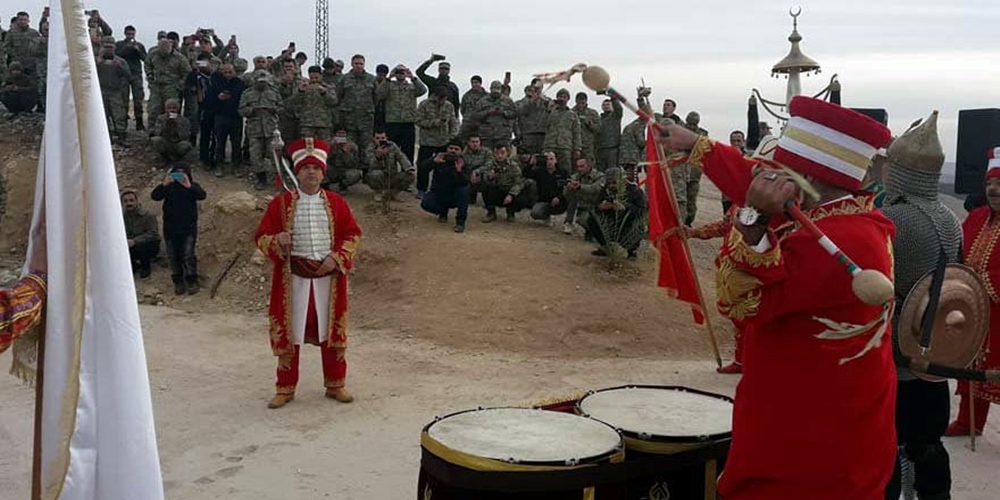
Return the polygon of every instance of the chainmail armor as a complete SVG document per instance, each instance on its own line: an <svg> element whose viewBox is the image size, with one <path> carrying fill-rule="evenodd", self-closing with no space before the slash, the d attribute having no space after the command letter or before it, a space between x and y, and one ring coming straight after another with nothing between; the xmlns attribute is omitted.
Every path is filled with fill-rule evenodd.
<svg viewBox="0 0 1000 500"><path fill-rule="evenodd" d="M892 322L893 336L897 334L899 314L905 299L920 278L936 268L943 248L948 263L959 262L962 245L962 232L961 225L956 215L939 200L938 189L940 174L921 172L892 164L888 171L886 204L881 210L896 225L896 234L893 242L894 276L896 307ZM900 370L899 375L902 380L912 379L913 375L907 370Z"/></svg>

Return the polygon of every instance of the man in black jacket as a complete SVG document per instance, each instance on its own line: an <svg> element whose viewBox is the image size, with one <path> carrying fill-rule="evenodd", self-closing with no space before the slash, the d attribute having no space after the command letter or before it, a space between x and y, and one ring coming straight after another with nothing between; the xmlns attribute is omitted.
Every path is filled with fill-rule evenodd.
<svg viewBox="0 0 1000 500"><path fill-rule="evenodd" d="M192 180L190 167L183 163L175 163L171 167L163 182L152 191L151 198L155 201L163 201L163 232L176 294L180 295L185 293L193 295L199 291L197 272L197 260L195 248L197 235L198 201L206 199L206 193L200 185Z"/></svg>
<svg viewBox="0 0 1000 500"><path fill-rule="evenodd" d="M236 169L242 158L241 152L243 122L239 112L239 106L244 87L243 81L236 76L236 72L232 64L224 64L219 72L212 76L212 84L205 99L214 114L214 126L216 151L213 159L218 165L215 173L216 177L222 177L226 174L224 164L227 138L231 146L231 163L230 169L233 174L238 176Z"/></svg>
<svg viewBox="0 0 1000 500"><path fill-rule="evenodd" d="M429 192L422 197L421 206L425 211L438 215L438 221L445 224L448 220L448 213L451 208L456 208L456 224L453 229L457 233L464 232L467 217L469 201L469 182L470 172L466 169L462 155L462 143L456 140L450 140L446 147L446 151L438 153L434 156L424 161L420 168L434 172L433 183Z"/></svg>
<svg viewBox="0 0 1000 500"><path fill-rule="evenodd" d="M426 85L428 89L434 89L438 87L444 87L447 92L446 99L453 104L455 116L458 117L461 104L459 91L457 86L454 82L450 80L450 64L444 60L445 56L436 54L432 54L431 58L422 63L415 72L419 79ZM438 77L434 77L427 75L426 71L434 61L440 61L438 65Z"/></svg>
<svg viewBox="0 0 1000 500"><path fill-rule="evenodd" d="M538 162L535 154L531 158L535 163L529 171L528 177L535 180L538 193L538 199L532 207L531 212L531 219L545 221L550 227L553 223L551 216L565 213L568 205L563 193L568 180L564 172L557 168L558 162L555 152L547 151L543 155L544 163Z"/></svg>

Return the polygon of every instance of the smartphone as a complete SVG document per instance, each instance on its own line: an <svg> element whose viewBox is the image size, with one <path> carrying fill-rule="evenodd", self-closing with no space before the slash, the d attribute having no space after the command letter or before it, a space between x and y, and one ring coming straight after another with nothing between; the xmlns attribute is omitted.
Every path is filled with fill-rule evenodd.
<svg viewBox="0 0 1000 500"><path fill-rule="evenodd" d="M178 114L176 113L168 113L168 118L171 119L176 119L178 116Z"/></svg>
<svg viewBox="0 0 1000 500"><path fill-rule="evenodd" d="M347 138L343 137L334 137L332 141L336 144L344 144L347 142Z"/></svg>
<svg viewBox="0 0 1000 500"><path fill-rule="evenodd" d="M182 172L171 172L170 175L171 178L176 181L181 181L185 178L185 174Z"/></svg>

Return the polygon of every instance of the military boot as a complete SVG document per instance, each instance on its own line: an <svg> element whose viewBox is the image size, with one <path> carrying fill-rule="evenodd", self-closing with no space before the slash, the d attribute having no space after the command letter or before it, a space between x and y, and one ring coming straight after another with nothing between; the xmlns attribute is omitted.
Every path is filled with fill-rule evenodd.
<svg viewBox="0 0 1000 500"><path fill-rule="evenodd" d="M497 216L495 208L488 208L487 211L487 215L482 219L481 223L491 223L497 221Z"/></svg>

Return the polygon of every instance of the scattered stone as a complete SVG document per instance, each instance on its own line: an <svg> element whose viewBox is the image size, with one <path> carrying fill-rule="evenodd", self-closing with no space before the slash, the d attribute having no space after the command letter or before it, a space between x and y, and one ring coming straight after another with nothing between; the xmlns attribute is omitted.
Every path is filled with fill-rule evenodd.
<svg viewBox="0 0 1000 500"><path fill-rule="evenodd" d="M245 214L250 213L256 210L256 200L251 194L244 191L228 194L215 203L215 208L225 214Z"/></svg>

